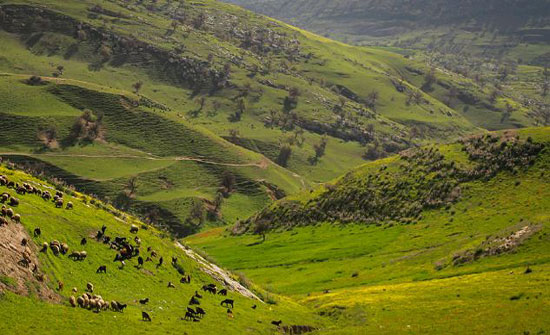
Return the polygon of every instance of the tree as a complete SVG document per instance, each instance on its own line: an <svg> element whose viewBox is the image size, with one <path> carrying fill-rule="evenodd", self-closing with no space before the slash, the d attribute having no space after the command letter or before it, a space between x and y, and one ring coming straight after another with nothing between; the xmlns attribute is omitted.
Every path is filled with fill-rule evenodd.
<svg viewBox="0 0 550 335"><path fill-rule="evenodd" d="M423 85L422 85L421 89L426 92L431 92L433 89L433 85L437 80L434 67L432 67L429 72L427 72L425 76Z"/></svg>
<svg viewBox="0 0 550 335"><path fill-rule="evenodd" d="M372 90L368 95L365 102L366 102L367 107L371 108L374 112L376 109L376 105L378 101L379 97L379 92L375 90Z"/></svg>
<svg viewBox="0 0 550 335"><path fill-rule="evenodd" d="M268 222L263 220L260 220L254 224L253 231L254 234L261 235L262 239L262 242L265 242L266 238L266 233L269 229L269 227L270 227Z"/></svg>
<svg viewBox="0 0 550 335"><path fill-rule="evenodd" d="M92 142L99 139L103 138L105 134L105 130L102 123L103 115L104 114L100 113L94 114L90 109L85 109L82 114L82 115L76 118L72 126L68 139L71 145L78 141Z"/></svg>
<svg viewBox="0 0 550 335"><path fill-rule="evenodd" d="M294 137L293 141L301 148L305 141L304 133L304 130L301 128L297 128L294 133Z"/></svg>
<svg viewBox="0 0 550 335"><path fill-rule="evenodd" d="M205 214L205 208L204 204L202 200L196 200L191 207L189 216L188 221L196 225L200 225L204 222ZM194 221L198 221L195 224Z"/></svg>
<svg viewBox="0 0 550 335"><path fill-rule="evenodd" d="M207 218L212 221L217 220L221 218L221 214L220 212L222 204L223 204L224 198L223 194L221 192L217 192L215 197L212 203L212 206L207 206Z"/></svg>
<svg viewBox="0 0 550 335"><path fill-rule="evenodd" d="M377 160L377 159L385 157L386 155L385 151L381 148L378 142L377 141L368 145L363 157L368 160Z"/></svg>
<svg viewBox="0 0 550 335"><path fill-rule="evenodd" d="M134 91L137 95L141 89L143 85L143 82L141 81L137 81L139 82L135 82L132 86L134 90Z"/></svg>
<svg viewBox="0 0 550 335"><path fill-rule="evenodd" d="M298 101L298 97L300 96L300 92L298 88L293 87L289 89L288 96L284 98L283 109L285 112L289 112L297 107Z"/></svg>
<svg viewBox="0 0 550 335"><path fill-rule="evenodd" d="M50 124L45 128L38 131L37 138L43 143L45 148L50 149L54 149L58 147L57 136L58 138L58 132L57 128L55 124Z"/></svg>
<svg viewBox="0 0 550 335"><path fill-rule="evenodd" d="M324 156L327 143L328 143L328 139L325 134L321 139L319 143L313 145L314 151L315 151L315 155L314 156L309 158L309 160L310 164L314 165L318 162L320 158Z"/></svg>
<svg viewBox="0 0 550 335"><path fill-rule="evenodd" d="M452 105L455 99L458 95L459 93L457 89L453 85L449 90L446 95L446 99L445 104L450 107L452 107Z"/></svg>
<svg viewBox="0 0 550 335"><path fill-rule="evenodd" d="M505 111L504 111L500 121L502 123L506 122L511 116L515 109L513 106L508 103L506 103Z"/></svg>
<svg viewBox="0 0 550 335"><path fill-rule="evenodd" d="M198 98L194 101L199 105L199 112L202 111L206 102L206 98L203 96L202 96Z"/></svg>
<svg viewBox="0 0 550 335"><path fill-rule="evenodd" d="M542 121L543 125L546 126L550 125L550 105L542 105L539 110L538 113L539 116Z"/></svg>
<svg viewBox="0 0 550 335"><path fill-rule="evenodd" d="M200 29L203 28L204 24L205 24L207 19L207 15L203 12L201 11L194 19L192 23L194 28L196 29Z"/></svg>
<svg viewBox="0 0 550 335"><path fill-rule="evenodd" d="M171 35L175 33L179 25L179 22L176 20L172 20L171 25L170 23L170 28L167 29L166 34L167 35Z"/></svg>
<svg viewBox="0 0 550 335"><path fill-rule="evenodd" d="M56 67L56 71L53 74L54 77L61 77L63 75L64 71L64 66L60 65Z"/></svg>
<svg viewBox="0 0 550 335"><path fill-rule="evenodd" d="M223 194L219 192L217 192L214 201L214 208L217 212L218 211L220 210L224 200Z"/></svg>
<svg viewBox="0 0 550 335"><path fill-rule="evenodd" d="M109 46L104 44L104 45L101 46L99 52L102 58L102 62L106 62L111 58L112 54L112 50Z"/></svg>
<svg viewBox="0 0 550 335"><path fill-rule="evenodd" d="M229 137L231 138L231 142L236 143L239 137L239 130L237 129L230 129L229 132Z"/></svg>
<svg viewBox="0 0 550 335"><path fill-rule="evenodd" d="M236 182L236 178L235 177L230 171L227 170L223 172L222 178L222 186L224 189L224 194L228 196L231 192L233 192Z"/></svg>
<svg viewBox="0 0 550 335"><path fill-rule="evenodd" d="M134 198L137 192L139 186L138 182L137 177L134 176L129 179L126 185L125 190L129 198Z"/></svg>
<svg viewBox="0 0 550 335"><path fill-rule="evenodd" d="M28 85L34 86L41 85L47 83L43 81L41 77L37 76L32 76L25 81Z"/></svg>
<svg viewBox="0 0 550 335"><path fill-rule="evenodd" d="M407 94L407 99L406 103L407 105L411 105L412 103L416 104L420 104L422 101L422 93L419 91L413 90L415 91L409 91Z"/></svg>
<svg viewBox="0 0 550 335"><path fill-rule="evenodd" d="M280 146L280 149L279 154L276 160L276 163L283 167L287 167L289 159L290 159L292 153L292 149L290 145L285 143Z"/></svg>
<svg viewBox="0 0 550 335"><path fill-rule="evenodd" d="M500 93L500 92L496 89L492 91L489 96L489 101L491 104L495 104L498 97L499 97Z"/></svg>

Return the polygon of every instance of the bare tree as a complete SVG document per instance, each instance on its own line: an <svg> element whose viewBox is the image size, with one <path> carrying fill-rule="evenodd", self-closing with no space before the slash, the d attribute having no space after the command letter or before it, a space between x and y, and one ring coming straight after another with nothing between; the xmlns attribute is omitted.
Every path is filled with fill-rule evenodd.
<svg viewBox="0 0 550 335"><path fill-rule="evenodd" d="M125 190L129 198L133 198L135 197L139 186L138 183L137 177L134 176L129 179L126 185Z"/></svg>
<svg viewBox="0 0 550 335"><path fill-rule="evenodd" d="M143 85L143 82L141 81L137 81L139 82L135 82L132 86L133 90L134 88L134 93L138 94L141 89Z"/></svg>
<svg viewBox="0 0 550 335"><path fill-rule="evenodd" d="M374 111L376 110L376 106L379 98L379 92L375 90L372 90L368 95L366 99L366 105Z"/></svg>

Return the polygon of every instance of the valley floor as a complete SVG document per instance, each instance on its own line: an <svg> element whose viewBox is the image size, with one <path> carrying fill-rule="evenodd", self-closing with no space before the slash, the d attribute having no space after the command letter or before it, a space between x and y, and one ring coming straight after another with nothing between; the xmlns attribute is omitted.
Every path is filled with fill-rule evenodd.
<svg viewBox="0 0 550 335"><path fill-rule="evenodd" d="M550 201L549 157L546 150L535 165L519 173L502 172L489 181L475 181L462 185L461 201L445 208L424 211L421 220L413 224L384 223L371 225L322 223L314 226L296 227L288 230L283 227L266 235L265 242L260 236L249 234L236 236L221 227L188 237L183 242L205 253L217 263L239 273L272 292L288 296L338 325L323 331L328 334L547 334L550 330ZM550 133L547 128L521 131L520 136L531 136L533 141L546 141ZM441 150L460 163L462 153L449 147Z"/></svg>

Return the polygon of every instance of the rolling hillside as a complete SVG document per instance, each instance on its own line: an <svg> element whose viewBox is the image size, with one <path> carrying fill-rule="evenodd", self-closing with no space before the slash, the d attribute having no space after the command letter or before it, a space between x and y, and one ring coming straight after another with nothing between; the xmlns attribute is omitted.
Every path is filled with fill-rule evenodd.
<svg viewBox="0 0 550 335"><path fill-rule="evenodd" d="M283 0L229 0L229 1L321 34L355 43L389 43L405 48L420 48L458 53L465 52L479 56L498 57L505 55L513 57L523 53L525 62L544 66L549 61L550 24L548 12L548 2L544 0L475 1L463 0L412 1L394 0L388 1L326 0L322 1L306 0L291 1Z"/></svg>
<svg viewBox="0 0 550 335"><path fill-rule="evenodd" d="M195 248L200 248L220 264L245 274L254 281L274 292L290 296L336 322L341 329L327 332L333 334L360 334L371 332L386 334L416 333L429 334L490 334L545 333L550 327L546 315L549 311L547 283L550 278L548 252L549 202L548 186L550 128L536 128L467 138L459 143L414 149L397 156L369 163L319 188L284 199L231 229L220 228L186 238L186 243Z"/></svg>
<svg viewBox="0 0 550 335"><path fill-rule="evenodd" d="M37 331L47 334L69 333L73 334L108 333L115 329L122 334L149 333L180 334L186 332L196 334L210 334L214 332L264 334L271 334L276 327L269 322L283 318L287 326L302 325L319 328L330 324L311 313L306 309L286 299L267 294L258 287L253 294L230 277L224 278L217 273L212 276L204 272L206 262L198 263L188 255L191 251L180 248L167 234L152 227L91 197L52 185L2 164L0 173L7 181L50 192L62 192L64 205L57 209L55 201L42 199L41 194L21 194L1 181L0 191L18 199L19 205L10 204L11 200L3 201L3 205L14 210L20 217L20 223L2 214L0 232L0 312L13 317L3 319L0 328L1 333L14 334ZM122 312L104 308L71 306L70 296L79 297L87 292L91 295L100 295L104 301L114 301L127 306ZM198 321L184 320L187 305L198 290L200 306L207 313ZM229 291L226 296L207 293L200 288L208 284L216 284L219 290L225 287ZM140 250L139 254L127 259L113 262L113 258L123 255L129 245ZM225 299L234 300L234 308L221 307L220 302ZM66 254L60 253L55 242L69 246ZM88 254L82 261L73 256L73 252ZM147 312L152 322L142 322L142 312ZM153 259L140 266L138 257ZM191 283L181 283L180 278L190 276ZM140 230L136 233L129 233L133 224ZM106 266L106 273L96 271L102 265ZM106 227L102 236L96 238L102 227ZM268 303L254 299L255 293ZM128 243L116 242L124 237ZM86 288L89 282L93 285L92 289ZM70 201L74 208L66 208ZM110 237L111 244L104 241ZM170 281L175 287L169 287ZM252 296L247 297L238 292ZM147 298L148 302L140 303Z"/></svg>
<svg viewBox="0 0 550 335"><path fill-rule="evenodd" d="M292 193L304 186L304 181L258 154L239 148L210 133L154 112L155 106L148 106L150 102L131 93L87 85L76 81L57 79L45 80L39 85L30 85L25 82L28 77L10 75L1 78L4 111L2 123L7 127L0 136L3 156L11 161L61 180L80 189L99 195L121 208L132 210L160 226L165 226L179 234L188 234L199 228L209 214L211 220L232 220L242 213L252 213L274 199L274 193ZM91 141L74 134L75 118L81 118L84 109L101 115L102 138ZM215 204L217 192L224 187L224 174L230 174L234 180L223 204ZM51 143L46 143L39 135L52 129L56 134ZM189 213L198 206L200 212L193 217Z"/></svg>
<svg viewBox="0 0 550 335"><path fill-rule="evenodd" d="M223 334L545 334L550 332L550 131L549 9L547 0L429 1L195 0L0 0L0 316L0 333L91 334ZM255 13L232 3L243 4L275 18Z"/></svg>
<svg viewBox="0 0 550 335"><path fill-rule="evenodd" d="M510 89L493 96L492 87L438 68L434 70L422 60L378 48L359 48L341 44L233 6L210 0L201 2L81 1L13 0L0 3L0 25L1 119L10 127L0 135L1 155L63 180L118 206L184 235L208 226L232 222L250 215L278 198L333 178L366 161L381 158L418 144L446 141L480 129L494 130L538 125L548 121L538 104L524 103L523 96ZM530 86L516 92L529 92Z"/></svg>

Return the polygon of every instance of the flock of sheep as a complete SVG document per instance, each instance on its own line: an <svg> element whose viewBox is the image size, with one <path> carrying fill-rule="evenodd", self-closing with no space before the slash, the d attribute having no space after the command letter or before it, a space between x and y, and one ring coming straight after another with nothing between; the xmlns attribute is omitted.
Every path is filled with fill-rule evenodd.
<svg viewBox="0 0 550 335"><path fill-rule="evenodd" d="M148 255L144 261L140 251L141 240L137 235L139 231L139 226L132 224L129 231L136 236L132 239L120 236L112 238L106 234L107 227L103 225L95 234L95 240L108 246L117 252L113 262L120 262L119 269L123 269L127 261L137 257L136 269L143 268L145 262L151 262L158 257L157 268L162 266L164 261L151 247L146 248ZM73 294L69 298L69 304L73 307L78 307L96 312L111 310L122 313L128 304L113 300L109 301L104 299L101 295L94 294L94 285L88 281L85 293L75 296L78 291L76 287L72 289ZM0 185L15 190L18 195L33 194L38 195L46 201L52 201L56 208L64 208L71 211L74 207L70 201L65 204L62 192L56 191L54 196L47 190L43 191L27 183L19 184L9 180L6 176L0 174ZM15 223L21 223L21 214L15 213L15 209L5 206L17 207L21 201L7 192L0 194L1 209L0 226L9 224L9 220ZM69 247L68 243L53 240L49 242L43 242L40 251L46 253L49 249L55 256L66 255L75 261L84 261L88 255L86 251L73 251L69 254ZM202 295L196 290L194 294L190 299L182 320L198 322L206 315L206 311L200 306ZM220 289L214 284L204 284L201 289L206 293L226 297L229 291L224 288ZM182 276L180 280L180 284L191 284L191 276L185 274L178 262L177 257L172 257L172 265ZM227 310L227 316L233 319L234 300L225 298L219 304ZM32 272L39 281L45 281L45 275L39 273L36 263ZM31 262L31 257L25 254L19 264L28 268ZM153 318L146 312L142 310L142 320L151 322ZM36 227L33 232L35 238L41 237L42 232L41 227ZM107 265L100 265L95 273L107 273ZM58 281L57 291L62 291L64 286L63 282ZM84 236L79 244L83 246L88 243L88 239ZM149 298L139 300L140 305L145 305L149 302ZM271 321L273 325L280 327L283 321ZM168 282L168 288L176 288L172 282ZM28 240L24 238L21 245L28 245ZM256 309L256 305L252 305L252 309ZM296 333L302 333L300 328Z"/></svg>
<svg viewBox="0 0 550 335"><path fill-rule="evenodd" d="M133 239L120 236L112 238L106 235L107 226L103 226L95 235L95 240L108 246L116 251L114 262L120 262L120 269L124 268L126 261L137 258L136 268L142 268L145 262L153 262L153 259L158 257L157 252L150 247L147 248L148 255L145 261L140 254L141 240L137 235L139 231L139 226L131 225L129 232L136 235ZM122 313L128 305L120 302L106 300L100 295L94 294L94 287L92 283L87 283L85 293L75 296L78 291L76 287L72 289L73 294L69 298L69 304L74 307L79 307L97 312L110 310ZM65 208L69 210L73 209L73 203L69 202L65 204L62 192L56 191L54 196L47 190L43 191L27 183L19 184L9 180L6 176L0 174L0 186L5 186L15 190L19 195L32 194L38 195L46 201L52 201L56 208ZM40 251L44 253L51 251L55 256L66 255L76 261L82 261L88 257L87 251L73 251L69 254L69 244L54 240L49 242L43 242ZM200 307L202 295L196 291L189 301L183 320L198 322L206 315L206 311ZM16 223L21 223L21 214L16 214L14 210L3 205L0 220L0 226L8 223L7 218ZM203 291L215 295L227 296L228 292L226 288L218 289L214 283L201 286ZM179 265L177 257L172 257L172 265L182 276L179 283L186 284L191 284L191 276L184 274ZM5 192L0 195L0 203L15 207L20 204L18 199ZM233 318L234 299L225 299L219 304L227 309L228 317ZM36 227L33 232L35 238L41 237L42 233L41 227ZM151 317L147 312L142 311L142 321L152 321ZM107 265L101 265L96 272L101 273L107 273ZM157 268L163 265L163 257L158 258ZM141 305L145 305L149 302L148 298L139 300ZM62 291L64 284L59 280L57 290ZM88 241L85 236L81 241L81 246L87 245ZM175 288L174 283L168 282L168 288ZM27 244L28 240L24 239L23 243ZM252 308L256 308L255 304Z"/></svg>

